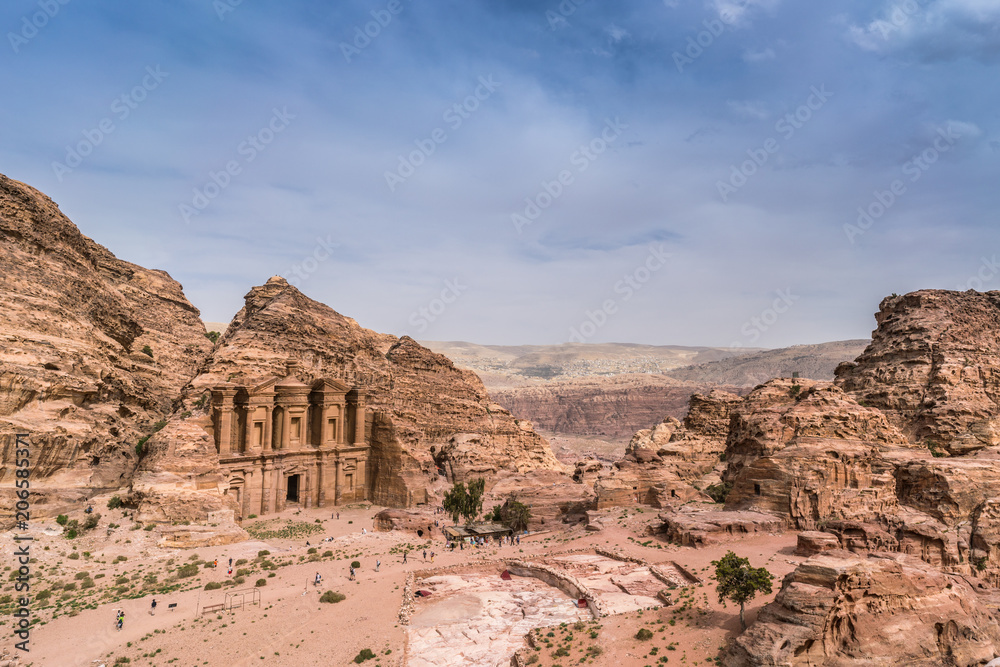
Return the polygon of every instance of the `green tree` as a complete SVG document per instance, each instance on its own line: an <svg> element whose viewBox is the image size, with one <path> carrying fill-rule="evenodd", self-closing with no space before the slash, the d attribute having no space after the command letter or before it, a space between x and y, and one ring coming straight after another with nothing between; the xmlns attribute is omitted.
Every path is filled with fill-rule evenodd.
<svg viewBox="0 0 1000 667"><path fill-rule="evenodd" d="M717 582L717 591L719 598L719 602L725 606L727 600L740 605L740 620L742 629L747 630L744 616L745 604L754 598L757 592L768 594L772 591L771 583L775 577L766 568L752 568L748 558L740 558L730 550L723 558L717 561L711 561L716 568L714 577Z"/></svg>
<svg viewBox="0 0 1000 667"><path fill-rule="evenodd" d="M469 524L478 516L482 509L483 496L485 489L485 479L481 478L469 482L468 490L463 482L456 482L451 490L445 494L443 505L445 511L451 515L453 521L457 523L464 516Z"/></svg>
<svg viewBox="0 0 1000 667"><path fill-rule="evenodd" d="M502 505L495 506L488 518L494 521L501 523L516 532L525 531L532 516L531 508L518 501L512 493Z"/></svg>

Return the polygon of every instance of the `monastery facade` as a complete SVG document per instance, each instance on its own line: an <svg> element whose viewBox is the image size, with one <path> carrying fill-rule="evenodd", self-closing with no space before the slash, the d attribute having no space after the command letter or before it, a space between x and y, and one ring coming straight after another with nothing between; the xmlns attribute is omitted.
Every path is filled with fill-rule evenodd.
<svg viewBox="0 0 1000 667"><path fill-rule="evenodd" d="M243 518L253 514L262 515L282 510L294 503L304 507L338 505L368 499L369 422L365 409L365 391L332 379L319 379L308 385L290 374L284 378L271 377L250 386L224 384L212 388L212 414L215 442L220 465L229 482L228 494L235 494Z"/></svg>

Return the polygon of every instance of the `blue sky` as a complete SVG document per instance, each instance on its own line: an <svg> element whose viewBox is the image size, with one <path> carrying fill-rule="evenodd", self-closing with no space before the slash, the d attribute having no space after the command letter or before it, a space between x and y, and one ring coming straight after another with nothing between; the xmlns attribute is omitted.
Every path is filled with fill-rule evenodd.
<svg viewBox="0 0 1000 667"><path fill-rule="evenodd" d="M345 1L336 3L187 0L134 3L15 0L2 7L0 172L45 191L86 234L126 260L170 272L208 321L229 321L250 287L282 274L310 296L374 329L428 339L497 343L620 342L771 347L869 336L881 297L923 288L1000 289L998 224L1000 4L984 0L908 0L806 3L783 0L488 2Z"/></svg>

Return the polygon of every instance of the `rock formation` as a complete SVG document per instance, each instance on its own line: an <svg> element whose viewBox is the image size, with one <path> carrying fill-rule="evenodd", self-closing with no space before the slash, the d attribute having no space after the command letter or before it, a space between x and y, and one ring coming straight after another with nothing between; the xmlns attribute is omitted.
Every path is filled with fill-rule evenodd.
<svg viewBox="0 0 1000 667"><path fill-rule="evenodd" d="M669 416L653 428L637 432L628 445L625 456L614 464L614 470L599 474L594 486L599 508L638 502L661 508L693 500L710 502L711 498L702 491L718 481L723 467L721 461L731 410L742 401L738 396L719 390L714 390L707 395L693 394L684 423Z"/></svg>
<svg viewBox="0 0 1000 667"><path fill-rule="evenodd" d="M883 299L876 317L878 327L868 348L853 362L846 362L837 369L837 384L866 404L881 409L912 441L958 455L1000 445L1000 292L922 290L901 296L895 295Z"/></svg>
<svg viewBox="0 0 1000 667"><path fill-rule="evenodd" d="M869 667L905 665L912 667L968 667L983 665L1000 653L1000 616L997 612L997 600L970 585L963 577L942 573L915 558L900 554L881 554L867 558L836 549L813 556L785 578L776 599L761 610L756 623L734 641L722 662L728 667L836 665L840 667Z"/></svg>
<svg viewBox="0 0 1000 667"><path fill-rule="evenodd" d="M197 309L188 302L179 284L163 272L145 269L119 259L80 232L48 197L28 186L0 175L0 386L0 485L12 482L14 433L28 433L31 450L32 511L37 517L61 512L95 495L122 487L136 464L136 442L171 411L172 404L211 348ZM0 502L0 517L8 521L13 502Z"/></svg>
<svg viewBox="0 0 1000 667"><path fill-rule="evenodd" d="M444 473L449 481L463 481L482 476L494 484L498 475L551 471L566 472L528 422L518 421L508 411L491 401L478 378L406 337L402 339L364 329L354 321L309 298L277 276L246 294L244 308L238 313L208 359L184 391L184 408L205 434L212 430L211 416L204 410L209 389L226 383L252 384L255 379L292 374L296 380L308 384L317 379L332 379L366 389L369 419L365 429L370 448L368 459L369 499L379 505L407 507L426 502L445 485ZM162 494L173 495L173 488L149 482L176 465L174 457L165 454L161 460L151 458L134 486L146 503L163 505ZM160 446L181 448L209 461L215 448L211 440L175 432L175 439L164 437ZM205 481L218 472L205 470L198 473Z"/></svg>

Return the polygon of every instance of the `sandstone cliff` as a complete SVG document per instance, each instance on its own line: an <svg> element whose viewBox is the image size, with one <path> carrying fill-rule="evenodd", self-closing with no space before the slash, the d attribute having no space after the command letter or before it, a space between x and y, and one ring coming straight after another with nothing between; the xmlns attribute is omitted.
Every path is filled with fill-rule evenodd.
<svg viewBox="0 0 1000 667"><path fill-rule="evenodd" d="M406 507L425 502L446 483L438 474L443 469L451 480L466 480L484 475L493 486L499 475L563 470L546 443L527 422L516 420L507 410L492 402L476 374L456 368L448 359L425 348L406 336L402 339L364 329L353 320L308 297L279 277L247 293L244 308L237 314L213 352L184 392L184 407L207 433L211 423L204 401L209 388L227 382L238 383L268 376L284 376L291 368L301 381L331 377L367 389L370 418L368 429L372 449L368 464L372 502L393 507ZM157 465L145 466L136 484L144 489L151 504L162 487L152 482L160 470L173 467L170 456L164 456ZM165 438L162 447L181 447L200 452L211 445L210 439L194 443L196 433L182 437L184 444ZM209 480L211 470L199 472Z"/></svg>
<svg viewBox="0 0 1000 667"><path fill-rule="evenodd" d="M954 454L961 454L1000 445L1000 292L959 292L940 290L922 290L901 296L894 295L883 299L876 317L878 324L871 343L856 361L842 364L837 370L837 384L866 404L880 409L913 441Z"/></svg>
<svg viewBox="0 0 1000 667"><path fill-rule="evenodd" d="M171 411L173 403L211 348L197 309L188 302L179 284L162 271L149 270L121 260L80 232L47 196L28 186L0 175L0 451L2 455L0 483L6 487L12 481L14 432L30 433L34 514L53 514L100 492L117 489L125 483L137 460L136 442ZM13 503L2 502L0 516L6 516Z"/></svg>

